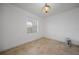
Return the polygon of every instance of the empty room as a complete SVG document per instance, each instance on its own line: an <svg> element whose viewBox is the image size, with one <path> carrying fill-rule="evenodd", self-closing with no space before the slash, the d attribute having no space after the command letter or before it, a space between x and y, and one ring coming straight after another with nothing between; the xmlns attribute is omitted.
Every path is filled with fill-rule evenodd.
<svg viewBox="0 0 79 59"><path fill-rule="evenodd" d="M0 3L0 55L79 55L79 3Z"/></svg>

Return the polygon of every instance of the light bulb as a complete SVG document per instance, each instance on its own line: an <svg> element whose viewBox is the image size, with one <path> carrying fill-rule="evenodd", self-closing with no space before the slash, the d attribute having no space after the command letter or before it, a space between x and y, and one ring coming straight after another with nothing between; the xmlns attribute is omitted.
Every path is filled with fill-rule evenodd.
<svg viewBox="0 0 79 59"><path fill-rule="evenodd" d="M42 10L44 14L48 14L49 11L51 7L48 5L47 6L47 2L44 7L43 6Z"/></svg>
<svg viewBox="0 0 79 59"><path fill-rule="evenodd" d="M49 7L44 7L43 10L44 13L48 13L49 9Z"/></svg>

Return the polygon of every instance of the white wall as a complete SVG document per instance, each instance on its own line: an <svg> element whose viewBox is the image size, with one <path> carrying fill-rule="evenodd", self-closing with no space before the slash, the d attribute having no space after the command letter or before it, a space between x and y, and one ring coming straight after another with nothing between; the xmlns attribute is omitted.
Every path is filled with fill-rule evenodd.
<svg viewBox="0 0 79 59"><path fill-rule="evenodd" d="M41 33L42 29L41 26L42 28L42 20L41 22L42 19L32 14L21 9L11 5L7 4L2 4L4 5L0 6L0 17L2 17L2 19L0 19L0 21L2 24L0 27L0 28L3 27L2 29L4 29L2 31L0 30L1 33L0 34L0 51L6 50L7 49L12 48L19 45L24 43L27 42L37 39L41 37L42 37L42 31ZM27 34L26 31L26 20L28 16L29 18L29 16L34 18L35 19L39 20L38 21L38 26L39 32L37 33L31 34ZM1 36L2 33L4 35ZM2 12L1 10L2 8Z"/></svg>
<svg viewBox="0 0 79 59"><path fill-rule="evenodd" d="M2 42L2 4L0 4L0 49L1 51L3 47L2 44L3 40Z"/></svg>
<svg viewBox="0 0 79 59"><path fill-rule="evenodd" d="M77 9L72 10L59 14L58 14L54 16L53 15L46 19L46 31L45 36L49 38L55 39L59 41L65 42L66 38L67 37L71 38L71 39L73 43L74 44L75 44L79 45L79 8L75 8Z"/></svg>

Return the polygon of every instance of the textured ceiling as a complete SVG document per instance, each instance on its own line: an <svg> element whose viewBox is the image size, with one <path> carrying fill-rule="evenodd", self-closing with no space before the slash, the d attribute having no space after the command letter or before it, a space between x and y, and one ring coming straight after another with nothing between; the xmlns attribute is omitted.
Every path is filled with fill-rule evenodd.
<svg viewBox="0 0 79 59"><path fill-rule="evenodd" d="M10 5L13 5L17 7L21 8L25 10L38 16L43 18L51 16L51 15L55 15L63 12L71 10L79 7L79 3L49 3L51 4L48 3L49 6L50 4L51 8L50 12L46 15L43 14L41 10L44 5L44 3L13 3Z"/></svg>

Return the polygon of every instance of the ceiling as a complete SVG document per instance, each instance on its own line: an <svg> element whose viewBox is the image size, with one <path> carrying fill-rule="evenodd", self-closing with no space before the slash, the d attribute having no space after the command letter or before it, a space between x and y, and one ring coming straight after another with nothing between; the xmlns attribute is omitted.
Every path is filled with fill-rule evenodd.
<svg viewBox="0 0 79 59"><path fill-rule="evenodd" d="M67 11L74 9L79 7L79 3L49 3L47 4L51 6L51 8L50 12L46 15L43 14L41 10L43 8L44 4L45 3L11 3L11 5L13 5L17 7L21 8L25 10L38 16L44 18L48 17L52 15L54 15Z"/></svg>

